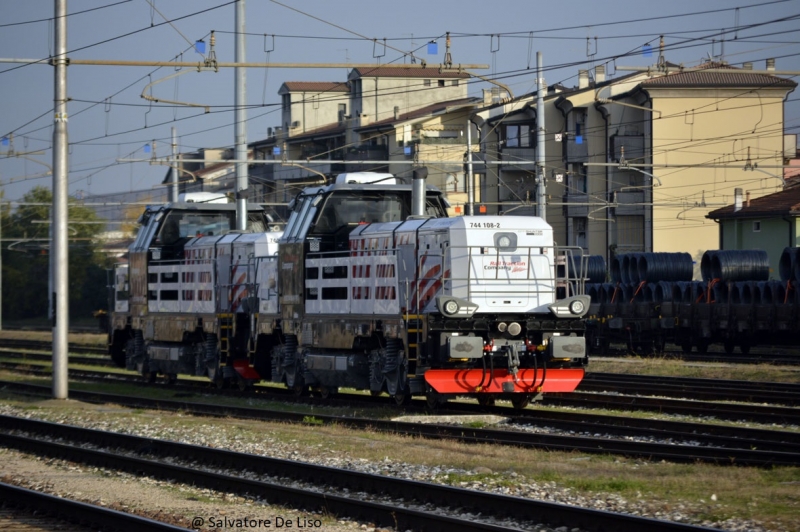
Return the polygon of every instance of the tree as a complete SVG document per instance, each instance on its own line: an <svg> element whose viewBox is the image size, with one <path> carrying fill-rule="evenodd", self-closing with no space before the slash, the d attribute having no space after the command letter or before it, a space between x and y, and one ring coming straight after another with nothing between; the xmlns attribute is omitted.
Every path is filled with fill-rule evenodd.
<svg viewBox="0 0 800 532"><path fill-rule="evenodd" d="M46 317L48 312L50 245L50 213L52 202L52 193L46 187L36 187L23 196L20 206L11 214L0 210L2 215L4 248L3 261L3 315L5 319L26 319ZM99 251L97 237L104 229L103 223L82 223L87 222L102 222L93 210L81 205L70 197L68 209L69 251L69 281L70 315L75 316L90 316L92 311L105 306L106 283L105 274L107 260ZM12 243L7 239L18 239Z"/></svg>

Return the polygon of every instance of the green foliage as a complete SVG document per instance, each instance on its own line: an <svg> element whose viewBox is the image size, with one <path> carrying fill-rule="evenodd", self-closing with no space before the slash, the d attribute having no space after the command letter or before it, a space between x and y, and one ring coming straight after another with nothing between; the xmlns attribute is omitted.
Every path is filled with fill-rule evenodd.
<svg viewBox="0 0 800 532"><path fill-rule="evenodd" d="M12 212L9 206L1 204L0 212L2 227L2 260L3 288L2 292L3 318L7 320L42 318L47 316L48 309L49 275L51 252L49 243L52 197L51 191L44 187L35 187L23 196L20 206ZM69 283L70 315L74 317L89 317L93 310L106 307L106 269L108 261L100 251L95 237L105 229L103 224L82 222L96 222L101 221L93 210L77 203L70 197L68 210L69 244Z"/></svg>
<svg viewBox="0 0 800 532"><path fill-rule="evenodd" d="M302 421L304 424L313 425L323 425L323 420L317 418L313 416L304 416Z"/></svg>

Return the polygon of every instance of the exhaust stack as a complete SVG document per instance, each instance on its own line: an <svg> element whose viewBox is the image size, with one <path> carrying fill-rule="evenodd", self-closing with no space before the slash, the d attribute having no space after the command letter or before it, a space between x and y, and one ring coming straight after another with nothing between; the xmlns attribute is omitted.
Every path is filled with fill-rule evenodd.
<svg viewBox="0 0 800 532"><path fill-rule="evenodd" d="M425 217L426 191L426 181L428 173L427 167L420 167L413 170L411 214L414 217Z"/></svg>

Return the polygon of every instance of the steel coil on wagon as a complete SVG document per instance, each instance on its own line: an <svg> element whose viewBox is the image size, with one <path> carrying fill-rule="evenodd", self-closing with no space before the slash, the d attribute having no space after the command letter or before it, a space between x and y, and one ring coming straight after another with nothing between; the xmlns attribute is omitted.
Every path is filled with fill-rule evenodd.
<svg viewBox="0 0 800 532"><path fill-rule="evenodd" d="M711 268L712 278L730 282L743 281L765 281L769 279L769 258L767 252L763 250L723 250L715 253L711 261Z"/></svg>
<svg viewBox="0 0 800 532"><path fill-rule="evenodd" d="M729 301L729 288L727 283L719 282L714 284L710 288L710 297L708 300L709 302L721 304L727 304Z"/></svg>
<svg viewBox="0 0 800 532"><path fill-rule="evenodd" d="M603 303L610 303L619 302L619 297L618 292L622 290L616 284L608 283L604 283L602 286L602 292Z"/></svg>
<svg viewBox="0 0 800 532"><path fill-rule="evenodd" d="M750 304L754 303L754 294L753 294L756 283L752 281L737 281L739 282L730 283L729 288L729 299L731 304Z"/></svg>
<svg viewBox="0 0 800 532"><path fill-rule="evenodd" d="M690 254L684 252L672 253L661 252L657 253L641 253L638 258L637 263L638 277L640 281L654 282L663 281L677 282L678 281L691 281L693 274L693 262Z"/></svg>
<svg viewBox="0 0 800 532"><path fill-rule="evenodd" d="M606 263L604 257L600 255L589 255L586 262L586 270L585 274L588 282L593 283L603 283L606 279Z"/></svg>
<svg viewBox="0 0 800 532"><path fill-rule="evenodd" d="M621 269L622 279L622 283L629 284L638 282L638 267L636 264L636 254L624 254L622 257Z"/></svg>
<svg viewBox="0 0 800 532"><path fill-rule="evenodd" d="M779 273L781 281L786 281L793 280L798 281L796 276L797 274L795 270L797 265L798 253L800 253L800 248L794 247L785 247L779 260Z"/></svg>
<svg viewBox="0 0 800 532"><path fill-rule="evenodd" d="M623 279L621 271L623 259L621 255L615 255L611 260L609 272L612 283L618 283L623 282Z"/></svg>
<svg viewBox="0 0 800 532"><path fill-rule="evenodd" d="M701 259L701 274L702 280L707 282L713 280L712 266L712 262L714 257L720 250L707 250L703 255Z"/></svg>
<svg viewBox="0 0 800 532"><path fill-rule="evenodd" d="M794 303L790 300L787 301L786 294L786 283L779 281L762 281L757 283L760 294L760 299L759 304L775 304Z"/></svg>

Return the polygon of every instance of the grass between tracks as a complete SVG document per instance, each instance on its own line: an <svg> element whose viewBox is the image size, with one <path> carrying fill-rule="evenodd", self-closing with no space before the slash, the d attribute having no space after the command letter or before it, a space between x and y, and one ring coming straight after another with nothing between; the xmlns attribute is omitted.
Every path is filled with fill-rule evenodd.
<svg viewBox="0 0 800 532"><path fill-rule="evenodd" d="M619 359L590 359L587 372L602 372L673 377L687 377L712 379L791 383L800 383L800 366L782 366L765 363L761 364L691 363L678 360L663 358L644 358L636 356L631 356Z"/></svg>
<svg viewBox="0 0 800 532"><path fill-rule="evenodd" d="M732 518L757 520L772 530L800 530L796 517L800 508L800 468L785 467L769 469L678 464L605 456L523 449L485 444L472 445L449 441L427 440L368 431L357 431L334 425L304 424L289 424L187 416L180 413L158 412L104 405L98 406L78 402L31 399L0 390L0 404L8 404L27 410L36 417L75 423L75 419L104 423L112 431L145 424L151 437L170 438L182 431L198 435L214 435L261 447L268 453L272 447L298 453L297 460L318 456L337 458L344 463L363 461L393 464L387 474L406 469L405 463L440 468L437 481L463 487L498 486L513 494L521 493L530 485L536 485L542 498L552 491L568 489L570 495L599 498L606 501L609 510L624 510L623 498L655 517L677 511L696 519L719 522ZM208 401L277 409L281 403L254 398L206 397ZM130 385L71 383L73 389L89 389L141 394L143 389ZM343 409L313 407L284 404L281 408L306 412L311 420L315 414L344 414ZM0 372L1 379L45 383L49 380ZM179 399L174 390L147 388L147 395ZM391 409L368 409L355 415L385 417ZM346 413L354 414L351 407Z"/></svg>

